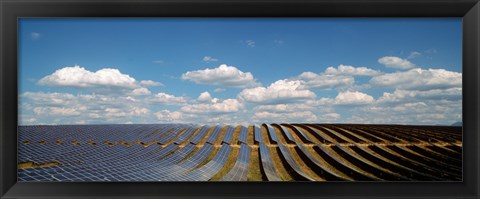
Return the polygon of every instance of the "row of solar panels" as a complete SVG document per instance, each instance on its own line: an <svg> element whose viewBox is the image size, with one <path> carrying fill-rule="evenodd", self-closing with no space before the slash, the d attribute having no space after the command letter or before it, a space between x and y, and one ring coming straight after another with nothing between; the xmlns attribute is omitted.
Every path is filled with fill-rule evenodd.
<svg viewBox="0 0 480 199"><path fill-rule="evenodd" d="M175 143L180 143L193 134L195 134L192 143L198 143L206 134L211 127L209 126L203 126L196 134L197 126L177 124L153 124L151 125L76 125L54 126L27 126L19 127L19 140L23 140L35 142L75 142L83 143L91 141L98 142L102 142L107 141L113 143L121 141L129 143L136 141L147 143L154 141L158 141L162 144L181 133L181 135L175 139ZM307 144L314 143L330 143L334 142L343 143L359 143L378 142L377 136L392 142L400 143L405 141L411 143L430 142L434 143L439 142L461 142L461 134L436 131L429 132L421 128L415 128L409 129L402 126L407 131L395 126L380 126L344 125L292 124L273 125L263 124L268 130L268 132L275 132L271 126L278 128L283 135L287 136L287 143L293 143L295 140L290 133L285 133L292 131L302 142ZM215 126L207 142L211 143L215 137L222 131L222 126ZM223 141L228 143L233 135L234 127L228 126L227 131L228 136ZM255 136L255 141L258 142L262 130L256 125L254 126ZM240 140L246 140L246 135L241 133ZM247 130L242 125L242 132ZM318 141L311 140L315 137Z"/></svg>
<svg viewBox="0 0 480 199"><path fill-rule="evenodd" d="M37 161L50 161L54 160L62 162L62 166L57 166L46 168L39 168L21 169L19 172L19 180L24 181L38 180L43 181L50 181L54 180L65 181L130 181L134 180L145 181L168 180L207 180L221 168L231 149L228 144L232 138L234 128L228 126L223 141L225 142L213 160L192 172L184 173L195 167L204 161L211 153L214 147L211 145L218 137L222 128L217 125L208 138L207 143L196 153L188 159L178 164L173 164L181 160L195 149L195 145L204 137L209 127L205 125L192 139L190 143L178 150L178 144L192 135L195 129L191 128L184 131L181 137L177 135L182 131L178 127L174 129L166 136L162 137L159 141L162 144L174 138L176 144L171 144L164 147L159 146L149 147L143 147L139 145L134 145L131 147L126 147L118 145L111 147L104 145L97 147L90 145L83 145L75 147L72 145L49 145L28 145L19 145L24 147L19 155L28 154ZM249 154L245 155L245 150L249 149L248 145L242 144L242 148L241 157L243 162L249 158ZM244 126L239 133L241 133L240 140L246 143L246 136L247 130ZM63 151L54 152L56 148L61 148L64 146L74 149L66 153ZM232 179L241 178L246 180L246 171L242 175L234 174ZM83 175L92 172L96 175ZM160 161L157 160L166 156L168 157Z"/></svg>
<svg viewBox="0 0 480 199"><path fill-rule="evenodd" d="M208 158L214 149L213 143L218 137L222 128L218 126L213 129L203 146L189 158L182 160L195 150L195 146L206 134L210 127L204 126L190 139L190 143L181 148L177 144L187 140L194 132L187 130L170 130L171 139L176 138L173 144L165 146L144 147L137 145L130 147L125 147L118 145L112 147L83 145L65 153L61 147L45 148L34 148L30 151L24 151L18 155L41 152L30 156L35 157L41 157L39 162L55 159L62 162L62 166L19 170L19 181L49 181L53 180L70 181L130 181L185 180L189 181L200 180L208 180L222 168L231 150L229 143L233 135L233 128L228 126L222 139L223 144L211 161L203 165L199 165ZM453 179L461 179L456 166L459 160L448 156L443 156L421 148L407 149L393 145L396 150L379 145L372 147L353 147L345 148L339 145L332 147L326 147L318 144L313 147L325 162L321 162L310 153L306 147L296 141L289 130L280 125L273 125L278 129L282 129L282 136L287 142L296 144L297 153L316 170L321 178L327 180L378 180L382 179L397 180L428 179L432 180ZM292 170L292 174L296 180L315 180L303 170L294 159L289 149L281 144L272 125L263 125L267 130L269 143L277 144L285 166ZM240 131L239 140L241 144L241 149L237 161L232 169L222 180L245 180L248 172L248 163L250 148L246 143L247 133L247 128L243 127ZM281 179L275 169L269 150L274 150L265 145L262 138L260 127L254 126L254 140L260 144L260 155L263 173L270 180L277 180ZM355 139L352 135L335 133L330 128L318 127L309 129L315 132L323 128L326 133L320 134L326 141L329 137L330 142L345 140L351 141ZM423 154L424 161L411 157L416 153ZM390 165L388 169L380 169L381 165ZM451 164L443 164L442 159L449 160ZM432 177L439 172L445 176L439 177ZM399 159L403 161L403 165L394 162ZM23 146L48 146L46 145L19 145ZM404 156L400 155L399 150L403 150ZM329 163L334 169L328 169ZM361 135L356 139L363 139Z"/></svg>
<svg viewBox="0 0 480 199"><path fill-rule="evenodd" d="M376 136L370 135L370 137L365 136L366 132L364 132L359 136L349 131L345 130L343 134L338 133L333 131L329 128L318 126L315 128L305 128L315 132L315 133L320 139L324 143L366 143L370 141L364 138L372 140L372 136L374 142L389 142L379 137L378 136L382 134L377 134ZM78 147L58 147L51 145L20 145L19 156L21 157L19 161L21 162L30 160L32 161L43 161L50 158L56 154L64 154L74 150L74 154L79 152ZM180 126L172 129L166 128L168 130L163 130L169 135L162 137L158 142L164 144L182 132L185 132L176 138L175 143L178 144L185 140L191 133L192 135L196 128L190 128L184 131ZM443 147L434 145L429 146L432 151L443 150L442 152L461 158L461 153L455 150L448 148L441 148ZM197 144L206 134L209 128L208 126L204 126L199 131L191 140L192 143ZM276 144L278 141L277 135L271 125L267 125L263 124L268 130L268 137L270 138L270 142ZM281 128L283 133L287 139L287 143L292 143L296 142L289 130L287 130L284 126L274 125L278 128ZM207 143L211 143L216 140L222 128L218 126L213 129L213 131L207 139ZM233 127L229 126L226 131L223 142L230 144L230 141L233 134ZM255 140L257 143L262 142L261 130L258 126L254 126ZM241 142L246 143L247 128L242 127L240 132L239 141ZM306 140L305 143L310 143L313 141L302 133L300 133L302 140ZM31 157L44 158L39 160L31 160ZM451 162L448 157L445 162ZM318 131L321 127L324 131ZM48 153L50 157L44 157ZM298 129L292 128L299 132Z"/></svg>

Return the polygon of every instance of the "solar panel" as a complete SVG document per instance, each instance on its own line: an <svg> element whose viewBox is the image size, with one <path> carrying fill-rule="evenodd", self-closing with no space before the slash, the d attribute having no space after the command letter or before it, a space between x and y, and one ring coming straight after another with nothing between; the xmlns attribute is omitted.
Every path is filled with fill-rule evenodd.
<svg viewBox="0 0 480 199"><path fill-rule="evenodd" d="M341 159L340 159L328 149L321 145L315 145L314 148L319 155L324 159L333 165L337 169L343 172L344 173L348 173L349 175L350 176L356 180L362 180L366 181L371 180L380 180L374 176L370 176L366 175L361 171L356 169L356 168L349 166L346 162Z"/></svg>
<svg viewBox="0 0 480 199"><path fill-rule="evenodd" d="M174 143L177 144L183 143L186 139L190 137L197 129L196 127L191 127L187 129L187 130L174 140Z"/></svg>
<svg viewBox="0 0 480 199"><path fill-rule="evenodd" d="M262 164L262 168L269 181L281 181L281 179L278 175L274 167L270 154L268 147L265 144L261 143L260 144L260 155Z"/></svg>
<svg viewBox="0 0 480 199"><path fill-rule="evenodd" d="M248 180L251 149L247 142L249 132L246 126L226 126L221 147L213 144L219 140L224 126L217 126L213 128L206 126L199 127L191 124L135 124L129 125L70 125L48 126L18 126L18 162L28 167L28 161L40 164L48 164L41 167L17 169L17 180L41 182L58 181L86 182L99 181L203 181L208 180L222 172L221 181L243 181ZM291 124L253 126L252 136L259 147L260 170L269 181L282 181L273 161L273 154L277 155L282 159L287 171L297 180L312 180L316 175L326 180L444 180L462 181L461 161L457 158L462 146L441 146L422 141L423 136L432 132L413 129L402 131L397 127L376 125L310 124ZM279 144L276 130L284 134L287 141L298 140L294 145ZM413 141L425 143L427 148L416 143L406 146L394 144L401 141ZM312 136L326 144L307 145L312 141L308 136ZM234 157L229 156L233 147L239 147L239 153ZM261 126L266 128L268 137L262 137ZM230 158L235 161L234 165L225 166L226 161ZM408 134L417 132L424 132L419 138ZM384 133L390 128L396 128L392 135ZM234 139L236 127L239 131L238 141ZM367 140L375 145L365 146L361 145ZM269 152L279 146L279 154ZM328 139L335 141L336 145L332 146ZM438 132L438 141L444 138ZM347 141L348 145L337 143ZM200 143L204 139L208 142ZM209 130L213 131L207 136Z"/></svg>
<svg viewBox="0 0 480 199"><path fill-rule="evenodd" d="M220 170L224 165L231 151L231 146L227 144L224 143L218 152L213 159L206 164L197 169L184 174L184 175L177 176L173 179L180 181L206 181L212 178L215 174L219 172Z"/></svg>
<svg viewBox="0 0 480 199"><path fill-rule="evenodd" d="M325 137L322 133L311 125L303 125L304 128L308 131L320 141L323 143L328 144L328 143L332 143L332 141L331 141Z"/></svg>
<svg viewBox="0 0 480 199"><path fill-rule="evenodd" d="M300 139L304 142L307 143L314 143L314 141L304 133L300 127L288 124L281 124L291 128L292 130L298 134L299 134Z"/></svg>
<svg viewBox="0 0 480 199"><path fill-rule="evenodd" d="M254 141L257 143L262 143L262 135L261 128L256 125L254 125Z"/></svg>
<svg viewBox="0 0 480 199"><path fill-rule="evenodd" d="M241 126L240 129L239 141L240 143L244 143L247 144L248 128L243 126Z"/></svg>
<svg viewBox="0 0 480 199"><path fill-rule="evenodd" d="M164 160L165 164L174 164L180 161L186 157L191 153L193 152L196 147L194 144L188 143L188 144L171 155L166 158L162 160L163 162Z"/></svg>
<svg viewBox="0 0 480 199"><path fill-rule="evenodd" d="M238 158L234 166L221 180L222 181L247 181L247 177L249 164L250 154L250 148L249 146L245 144L241 144L240 152L238 156Z"/></svg>
<svg viewBox="0 0 480 199"><path fill-rule="evenodd" d="M213 130L209 136L206 141L207 143L214 144L214 143L217 139L223 127L219 126L216 126Z"/></svg>
<svg viewBox="0 0 480 199"><path fill-rule="evenodd" d="M300 176L305 180L315 181L315 179L306 174L295 161L291 154L285 146L279 143L278 144L279 148L283 156L288 164L294 171L296 173Z"/></svg>
<svg viewBox="0 0 480 199"><path fill-rule="evenodd" d="M374 171L370 173L380 178L388 180L413 180L406 177L400 175L396 173L392 172L365 159L361 158L361 156L357 156L350 151L343 147L339 145L335 145L337 146L333 146L333 149L340 155L363 170L368 171Z"/></svg>
<svg viewBox="0 0 480 199"><path fill-rule="evenodd" d="M205 144L200 150L191 157L179 163L178 166L179 166L185 170L189 170L192 169L197 166L202 162L209 156L213 149L214 148L213 145L207 144Z"/></svg>
<svg viewBox="0 0 480 199"><path fill-rule="evenodd" d="M198 144L199 143L201 139L203 139L210 128L210 127L206 125L204 126L194 135L190 141L190 142L194 144Z"/></svg>
<svg viewBox="0 0 480 199"><path fill-rule="evenodd" d="M278 139L276 133L274 129L271 125L267 124L264 124L267 128L271 142L276 143L278 143Z"/></svg>
<svg viewBox="0 0 480 199"><path fill-rule="evenodd" d="M179 127L175 128L169 133L165 136L160 138L158 141L159 143L164 144L165 144L173 139L182 132L184 132L185 129L182 127Z"/></svg>
<svg viewBox="0 0 480 199"><path fill-rule="evenodd" d="M231 142L233 135L234 131L234 127L230 126L228 126L226 130L225 134L222 140L222 142L229 144L231 144Z"/></svg>
<svg viewBox="0 0 480 199"><path fill-rule="evenodd" d="M292 135L289 129L284 126L279 125L275 124L274 124L275 126L280 127L280 128L284 135L286 135L287 139L286 141L289 143L296 143L296 141Z"/></svg>
<svg viewBox="0 0 480 199"><path fill-rule="evenodd" d="M324 164L314 157L312 155L305 146L301 145L302 144L297 143L297 146L301 151L309 160L315 164L317 168L321 170L321 172L320 172L323 178L324 178L327 180L335 180L333 181L340 180L347 180L343 177L342 177L324 165Z"/></svg>

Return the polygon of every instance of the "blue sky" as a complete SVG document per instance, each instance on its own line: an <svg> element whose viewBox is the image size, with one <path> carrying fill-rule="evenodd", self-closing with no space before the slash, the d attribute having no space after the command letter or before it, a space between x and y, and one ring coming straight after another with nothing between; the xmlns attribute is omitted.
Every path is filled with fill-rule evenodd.
<svg viewBox="0 0 480 199"><path fill-rule="evenodd" d="M367 18L357 19L343 18L289 19L285 18L269 19L170 18L136 19L36 19L24 18L19 20L19 119L21 124L125 123L154 123L179 122L216 124L221 123L241 124L267 122L319 122L360 123L439 124L450 124L461 120L461 18L389 18L381 19Z"/></svg>

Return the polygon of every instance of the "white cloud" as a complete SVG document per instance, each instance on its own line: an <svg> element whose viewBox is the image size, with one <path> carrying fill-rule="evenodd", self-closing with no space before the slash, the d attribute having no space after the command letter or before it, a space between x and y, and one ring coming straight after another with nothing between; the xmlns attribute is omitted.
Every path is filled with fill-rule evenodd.
<svg viewBox="0 0 480 199"><path fill-rule="evenodd" d="M304 72L297 77L304 80L305 80L302 84L301 88L310 89L326 90L344 88L353 86L353 85L355 81L353 77L351 76L336 75L324 74L318 74L311 72Z"/></svg>
<svg viewBox="0 0 480 199"><path fill-rule="evenodd" d="M330 75L343 75L362 76L374 76L379 75L382 73L379 71L375 70L364 67L356 67L345 65L340 65L336 68L332 67L328 67L325 71L325 74ZM311 74L304 74L307 76L311 76Z"/></svg>
<svg viewBox="0 0 480 199"><path fill-rule="evenodd" d="M202 60L205 62L213 62L220 61L218 59L210 56L204 56Z"/></svg>
<svg viewBox="0 0 480 199"><path fill-rule="evenodd" d="M412 51L408 57L406 58L408 59L412 59L422 55L421 53L416 51Z"/></svg>
<svg viewBox="0 0 480 199"><path fill-rule="evenodd" d="M248 45L247 46L251 47L255 47L255 41L251 40L247 40L244 42Z"/></svg>
<svg viewBox="0 0 480 199"><path fill-rule="evenodd" d="M275 123L287 121L290 122L314 122L318 121L318 118L313 112L309 111L294 112L284 113L275 113L263 111L261 112L256 112L252 118L253 121L258 122L273 122Z"/></svg>
<svg viewBox="0 0 480 199"><path fill-rule="evenodd" d="M329 98L321 98L317 100L308 100L305 102L307 105L314 106L332 106L330 105L335 104L335 99Z"/></svg>
<svg viewBox="0 0 480 199"><path fill-rule="evenodd" d="M408 60L397 57L391 56L386 56L381 58L377 61L381 64L384 65L389 68L402 69L407 69L416 68L417 66L409 61Z"/></svg>
<svg viewBox="0 0 480 199"><path fill-rule="evenodd" d="M89 71L82 67L78 66L72 67L65 67L56 71L52 74L42 78L38 81L39 85L64 87L81 88L110 87L129 88L131 89L139 87L138 86L135 79L126 74L122 74L118 69L105 68L94 72Z"/></svg>
<svg viewBox="0 0 480 199"><path fill-rule="evenodd" d="M245 89L239 93L239 97L244 100L249 102L262 103L271 103L275 104L304 99L311 99L316 97L315 93L306 89L302 88L303 81L299 80L278 80L266 88L264 87L260 87Z"/></svg>
<svg viewBox="0 0 480 199"><path fill-rule="evenodd" d="M438 124L449 125L458 121L462 121L462 104L461 100L454 101L450 100L420 100L415 101L411 100L404 101L400 101L396 103L376 103L370 106L366 106L356 110L352 111L352 117L345 122L362 123L376 123L381 124L385 123L404 124L412 124L423 125L421 124L434 125Z"/></svg>
<svg viewBox="0 0 480 199"><path fill-rule="evenodd" d="M322 120L330 121L334 121L340 119L341 117L341 115L337 113L329 113L321 115Z"/></svg>
<svg viewBox="0 0 480 199"><path fill-rule="evenodd" d="M159 122L171 123L184 122L183 119L183 115L181 112L177 111L162 110L160 111L154 113L154 114Z"/></svg>
<svg viewBox="0 0 480 199"><path fill-rule="evenodd" d="M241 111L239 110L243 108L243 104L236 99L227 99L220 102L215 102L203 104L189 104L184 106L180 109L182 112L191 113L204 114L227 113L231 113Z"/></svg>
<svg viewBox="0 0 480 199"><path fill-rule="evenodd" d="M312 72L304 72L302 73L298 76L298 77L302 79L314 79L318 77L319 76L321 76L317 74Z"/></svg>
<svg viewBox="0 0 480 199"><path fill-rule="evenodd" d="M188 100L187 98L183 97L177 97L173 95L167 94L162 92L155 95L151 100L151 102L157 103L165 105L181 105L185 104Z"/></svg>
<svg viewBox="0 0 480 199"><path fill-rule="evenodd" d="M239 70L233 66L228 66L223 64L218 67L213 69L208 68L203 70L189 71L181 75L182 80L189 80L199 84L217 85L233 87L248 87L253 86L257 84L253 76L250 72L243 72Z"/></svg>
<svg viewBox="0 0 480 199"><path fill-rule="evenodd" d="M103 110L104 115L102 116L104 117L110 118L119 117L139 116L140 116L148 114L150 112L147 108L139 107L118 108L117 108L114 108L110 107Z"/></svg>
<svg viewBox="0 0 480 199"><path fill-rule="evenodd" d="M145 103L138 103L139 100L132 96L112 96L97 94L78 94L74 95L66 93L25 92L19 96L21 104L19 112L23 115L29 115L25 120L21 118L22 125L27 124L35 119L35 124L73 124L82 121L93 124L102 123L124 123L130 121L134 121L137 123L148 120L150 116L150 112Z"/></svg>
<svg viewBox="0 0 480 199"><path fill-rule="evenodd" d="M26 92L20 95L20 100L24 99L28 99L35 100L36 104L39 104L47 106L62 106L66 104L71 101L75 100L76 96L73 95L68 93L61 93L53 92L55 93L34 92Z"/></svg>
<svg viewBox="0 0 480 199"><path fill-rule="evenodd" d="M209 92L202 92L197 99L198 101L203 102L209 102L213 99L212 98Z"/></svg>
<svg viewBox="0 0 480 199"><path fill-rule="evenodd" d="M369 104L374 102L374 98L371 96L367 94L361 92L355 91L356 92L347 91L345 92L340 92L335 99L335 104L340 105L358 105Z"/></svg>
<svg viewBox="0 0 480 199"><path fill-rule="evenodd" d="M159 82L157 82L150 80L142 80L141 82L140 80L140 85L143 86L147 87L158 86L163 86L163 84Z"/></svg>
<svg viewBox="0 0 480 199"><path fill-rule="evenodd" d="M74 108L56 107L36 107L34 108L33 109L33 113L37 114L35 115L48 116L73 116L82 114L78 110Z"/></svg>
<svg viewBox="0 0 480 199"><path fill-rule="evenodd" d="M449 88L447 89L436 89L423 91L417 90L405 90L397 89L392 93L385 92L377 101L380 103L399 103L416 101L425 100L462 100L462 88Z"/></svg>
<svg viewBox="0 0 480 199"><path fill-rule="evenodd" d="M138 88L133 90L131 93L133 95L138 95L136 96L143 95L150 95L151 93L151 91L146 88L141 87L143 88Z"/></svg>
<svg viewBox="0 0 480 199"><path fill-rule="evenodd" d="M449 71L442 69L431 69L425 70L418 68L403 72L390 73L374 77L370 80L370 84L377 86L392 87L402 89L423 90L438 89L442 89L462 86L462 74L457 72Z"/></svg>
<svg viewBox="0 0 480 199"><path fill-rule="evenodd" d="M270 112L285 113L299 111L310 111L315 109L317 108L306 104L298 103L294 104L286 104L266 105L261 105L254 108L255 111L265 111Z"/></svg>

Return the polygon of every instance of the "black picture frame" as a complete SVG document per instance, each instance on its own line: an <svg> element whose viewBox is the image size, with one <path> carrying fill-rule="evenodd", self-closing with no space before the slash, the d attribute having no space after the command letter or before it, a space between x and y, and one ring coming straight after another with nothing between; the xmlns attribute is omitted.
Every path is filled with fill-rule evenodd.
<svg viewBox="0 0 480 199"><path fill-rule="evenodd" d="M479 100L480 82L480 5L479 0L295 0L243 0L138 0L120 0L116 1L98 0L0 0L0 148L0 198L189 198L338 198L479 198L479 144L480 98ZM17 84L17 21L18 17L463 17L463 127L464 131L463 182L342 182L294 182L290 183L280 182L213 182L195 183L191 182L121 183L96 182L92 183L56 183L16 182L16 154L17 104L18 97Z"/></svg>

